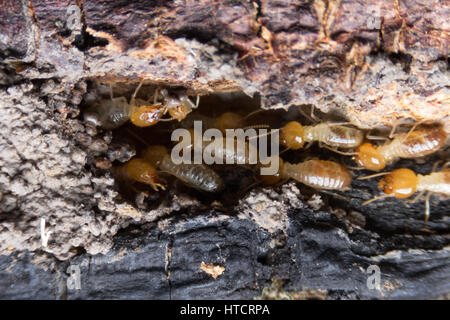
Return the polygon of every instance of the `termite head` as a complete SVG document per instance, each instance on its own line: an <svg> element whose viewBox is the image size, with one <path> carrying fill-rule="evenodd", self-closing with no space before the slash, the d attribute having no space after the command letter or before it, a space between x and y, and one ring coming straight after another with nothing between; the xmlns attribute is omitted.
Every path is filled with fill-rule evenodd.
<svg viewBox="0 0 450 320"><path fill-rule="evenodd" d="M386 167L386 162L383 156L375 146L370 143L365 142L356 149L356 153L355 160L359 165L369 170L378 171L376 170L381 170Z"/></svg>
<svg viewBox="0 0 450 320"><path fill-rule="evenodd" d="M278 172L272 175L262 175L261 172L261 168L263 167L267 167L271 164L263 165L265 164L260 164L257 169L258 170L256 174L256 179L266 185L274 185L278 183L282 180L281 172L282 172L283 165L283 161L280 157L279 160L279 167Z"/></svg>
<svg viewBox="0 0 450 320"><path fill-rule="evenodd" d="M186 116L193 110L188 107L182 104L180 104L175 107L169 108L168 111L169 113L172 118L178 120L180 123L184 118L185 120Z"/></svg>
<svg viewBox="0 0 450 320"><path fill-rule="evenodd" d="M130 119L133 124L138 127L147 127L155 124L160 121L160 120L165 113L167 109L159 105L141 105L130 115Z"/></svg>
<svg viewBox="0 0 450 320"><path fill-rule="evenodd" d="M244 127L244 118L240 115L236 113L232 112L226 112L219 116L216 121L217 127L220 131L225 132L226 129L235 129Z"/></svg>
<svg viewBox="0 0 450 320"><path fill-rule="evenodd" d="M164 156L168 154L168 151L166 147L161 145L153 145L155 146L150 146L146 148L143 154L143 158L149 163L153 166L157 168L164 157Z"/></svg>
<svg viewBox="0 0 450 320"><path fill-rule="evenodd" d="M304 127L299 123L295 121L291 121L284 126L280 131L280 143L284 146L289 149L296 150L302 148L305 142L303 136L304 138Z"/></svg>
<svg viewBox="0 0 450 320"><path fill-rule="evenodd" d="M378 186L380 190L389 195L392 195L396 198L401 199L406 198L412 195L415 191L418 183L418 179L416 174L410 169L403 168L395 170L384 177L380 180Z"/></svg>
<svg viewBox="0 0 450 320"><path fill-rule="evenodd" d="M149 185L157 192L158 188L159 187L164 190L164 186L158 183L158 177L156 169L149 163L143 159L139 158L135 158L128 161L125 165L125 169L128 176L132 179L141 183Z"/></svg>

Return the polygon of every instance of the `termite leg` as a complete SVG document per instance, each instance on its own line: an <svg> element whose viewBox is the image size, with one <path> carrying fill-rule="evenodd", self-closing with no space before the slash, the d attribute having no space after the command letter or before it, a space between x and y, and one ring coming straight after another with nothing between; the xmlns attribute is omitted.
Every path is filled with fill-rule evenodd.
<svg viewBox="0 0 450 320"><path fill-rule="evenodd" d="M153 190L158 191L159 191L158 188L158 187L162 189L163 190L165 190L165 186L163 184L157 183L152 183L151 186Z"/></svg>
<svg viewBox="0 0 450 320"><path fill-rule="evenodd" d="M112 101L113 99L113 88L111 84L109 85L110 97Z"/></svg>
<svg viewBox="0 0 450 320"><path fill-rule="evenodd" d="M389 137L391 140L394 136L397 126L397 121L395 120L390 133L389 132Z"/></svg>
<svg viewBox="0 0 450 320"><path fill-rule="evenodd" d="M430 215L430 206L429 201L430 203L430 198L431 192L428 192L425 198L425 221L426 223L429 219Z"/></svg>
<svg viewBox="0 0 450 320"><path fill-rule="evenodd" d="M370 203L378 200L388 198L393 196L390 195L380 195L382 196L377 196L362 203L362 206L364 206Z"/></svg>
<svg viewBox="0 0 450 320"><path fill-rule="evenodd" d="M372 140L387 140L389 139L385 137L375 136L374 136L370 134L369 135L370 131L366 136L367 139Z"/></svg>
<svg viewBox="0 0 450 320"><path fill-rule="evenodd" d="M412 204L418 201L423 195L425 191L421 191L419 194L412 199L411 200L407 200L405 201L409 204Z"/></svg>
<svg viewBox="0 0 450 320"><path fill-rule="evenodd" d="M363 167L353 167L355 166L344 165L347 169L356 170L365 170L365 168Z"/></svg>
<svg viewBox="0 0 450 320"><path fill-rule="evenodd" d="M160 89L156 88L154 94L154 99L153 103L156 104L159 97L159 90Z"/></svg>
<svg viewBox="0 0 450 320"><path fill-rule="evenodd" d="M198 95L197 94L195 107L196 109L199 105L200 100L200 96Z"/></svg>
<svg viewBox="0 0 450 320"><path fill-rule="evenodd" d="M345 201L350 202L350 199L349 198L336 193L324 190L318 190L318 192L322 193L327 194L336 198L338 198Z"/></svg>
<svg viewBox="0 0 450 320"><path fill-rule="evenodd" d="M434 163L431 171L432 173L435 172L438 166L438 164L442 161L440 160L439 160ZM446 164L449 164L447 163L445 163L443 168L444 168Z"/></svg>
<svg viewBox="0 0 450 320"><path fill-rule="evenodd" d="M140 89L143 83L143 80L141 80L139 84L135 90L131 98L130 103L132 105L134 105L134 102L138 92Z"/></svg>
<svg viewBox="0 0 450 320"><path fill-rule="evenodd" d="M358 154L359 153L353 152L346 152L340 151L331 147L330 147L326 145L322 145L321 147L325 148L336 153L347 156L354 156Z"/></svg>
<svg viewBox="0 0 450 320"><path fill-rule="evenodd" d="M424 119L420 120L421 121L415 123L403 139L402 141L404 141L408 138L412 131L413 132L416 128L416 127L426 121L424 120L426 119Z"/></svg>
<svg viewBox="0 0 450 320"><path fill-rule="evenodd" d="M327 125L330 126L339 126L352 125L352 123L348 121L344 122L328 122Z"/></svg>

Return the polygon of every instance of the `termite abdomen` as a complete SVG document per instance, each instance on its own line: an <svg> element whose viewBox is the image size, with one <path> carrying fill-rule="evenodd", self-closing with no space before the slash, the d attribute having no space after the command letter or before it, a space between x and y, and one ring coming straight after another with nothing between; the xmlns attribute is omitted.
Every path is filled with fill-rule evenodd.
<svg viewBox="0 0 450 320"><path fill-rule="evenodd" d="M405 140L401 141L404 135L398 137L401 148L398 153L399 156L403 158L408 158L419 157L423 156L428 155L438 150L443 146L446 141L447 137L446 133L442 127L439 126L428 129L419 130L411 132Z"/></svg>
<svg viewBox="0 0 450 320"><path fill-rule="evenodd" d="M319 160L310 160L296 164L284 163L281 173L282 177L294 179L304 184L317 189L336 190L342 190L348 188L351 182L351 176L347 169L339 164L331 161Z"/></svg>
<svg viewBox="0 0 450 320"><path fill-rule="evenodd" d="M170 174L182 181L187 185L199 190L210 192L217 192L223 189L223 182L220 176L212 169L202 164L183 164L185 163L176 164L173 162L167 150L164 146L157 145L148 147L142 156L153 165L161 170Z"/></svg>

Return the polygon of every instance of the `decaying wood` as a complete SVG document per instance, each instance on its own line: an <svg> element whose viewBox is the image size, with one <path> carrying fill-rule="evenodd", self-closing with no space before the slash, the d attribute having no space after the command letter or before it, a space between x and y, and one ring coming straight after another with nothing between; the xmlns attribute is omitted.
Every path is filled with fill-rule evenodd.
<svg viewBox="0 0 450 320"><path fill-rule="evenodd" d="M97 80L127 89L134 88L141 79L147 84L185 88L192 94L243 91L249 95L260 94L263 109L311 105L325 112L339 112L360 128L372 128L409 121L439 120L450 134L449 1L400 0L396 1L308 0L211 1L0 0L0 253L0 286L7 289L14 282L17 290L0 290L2 298L25 297L109 298L126 297L169 298L249 298L261 295L262 290L281 277L291 296L305 296L300 292L319 292L329 298L437 297L449 293L449 201L433 201L434 215L425 229L423 223L423 206L408 206L400 201L388 201L366 209L360 207L361 201L378 192L370 182L355 182L347 203L331 199L329 203L306 203L303 192L293 183L274 189L258 188L242 199L232 213L209 207L190 195L175 195L155 209L145 211L132 204L117 201L117 190L109 171L89 171L88 164L97 163L107 169L111 164L104 160L112 153L127 160L135 151L114 145L108 132L96 132L80 120L80 104L88 92L87 80ZM68 265L81 265L82 290L60 290L68 280ZM367 266L380 265L384 280L382 289L372 290L367 287ZM405 160L399 164L427 174L432 166L431 160L425 164ZM214 278L202 269L202 262L207 266L221 266L225 270ZM47 248L42 246L40 228L42 218L50 234ZM41 280L32 284L16 280L32 275ZM136 270L130 283L128 270Z"/></svg>

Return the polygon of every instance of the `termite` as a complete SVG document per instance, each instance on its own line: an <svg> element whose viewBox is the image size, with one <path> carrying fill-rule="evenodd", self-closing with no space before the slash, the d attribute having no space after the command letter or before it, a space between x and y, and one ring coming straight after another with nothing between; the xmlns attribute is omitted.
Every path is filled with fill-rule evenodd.
<svg viewBox="0 0 450 320"><path fill-rule="evenodd" d="M110 99L103 99L88 110L84 115L85 120L93 123L106 129L113 129L125 124L129 119L135 126L142 127L152 126L160 121L170 121L175 119L180 121L186 117L192 110L198 106L199 100L199 96L195 105L185 94L179 94L175 97L170 95L166 89L160 90L155 90L153 103L140 99L136 99L137 94L143 83L141 82L135 90L128 104L126 97L120 97L114 98L111 87L110 94ZM168 119L162 119L167 112L172 116ZM159 93L161 93L163 103L159 102Z"/></svg>
<svg viewBox="0 0 450 320"><path fill-rule="evenodd" d="M425 128L418 130L411 129L408 133L397 134L394 139L380 146L376 146L368 142L361 144L355 151L354 158L358 165L366 169L375 171L384 169L386 165L391 163L400 158L415 158L425 156L433 153L441 148L446 143L447 135L442 126L435 126L430 128Z"/></svg>
<svg viewBox="0 0 450 320"><path fill-rule="evenodd" d="M143 158L156 168L163 172L165 172L174 176L186 184L196 189L208 192L217 192L223 189L223 182L220 176L212 169L202 164L175 164L172 160L166 147L159 145L151 146L146 148L143 154Z"/></svg>
<svg viewBox="0 0 450 320"><path fill-rule="evenodd" d="M305 143L317 141L322 144L332 147L349 149L358 147L362 143L364 136L363 132L355 128L347 127L343 125L326 122L311 126L304 126L296 121L291 121L280 129L280 140L281 144L289 149L296 150L302 148ZM335 150L329 147L333 152Z"/></svg>
<svg viewBox="0 0 450 320"><path fill-rule="evenodd" d="M306 185L319 190L345 190L350 186L352 178L350 173L344 166L332 161L313 159L295 164L284 162L280 157L279 162L279 171L274 175L259 175L258 179L265 184L271 185L279 183L282 180L291 178Z"/></svg>
<svg viewBox="0 0 450 320"><path fill-rule="evenodd" d="M346 126L347 123L335 123L327 122L317 123L318 122L317 118L313 115L313 109L311 109L311 116L304 115L312 121L317 124L304 126L297 121L291 121L279 129L280 143L288 149L295 150L301 149L305 143L319 142L319 144L333 151L340 153L336 148L350 149L358 147L362 142L364 137L364 133L358 129ZM248 116L252 115L260 111L256 111Z"/></svg>
<svg viewBox="0 0 450 320"><path fill-rule="evenodd" d="M412 202L414 202L422 196L424 192L427 192L425 203L425 221L428 221L430 214L429 198L432 193L436 193L446 196L450 196L450 168L448 168L450 162L447 162L439 172L435 172L436 163L431 173L427 175L416 174L412 170L405 168L397 169L391 172L386 172L360 178L359 179L365 179L372 178L376 176L385 175L379 182L378 185L379 189L383 191L385 195L377 196L363 203L364 206L374 201L390 197L394 197L398 199L404 199L412 196L415 192L419 192L419 193Z"/></svg>
<svg viewBox="0 0 450 320"><path fill-rule="evenodd" d="M149 185L156 191L160 188L165 191L165 186L158 182L158 177L157 170L150 163L145 160L141 158L134 158L119 167L115 167L114 172L117 176L130 180Z"/></svg>

